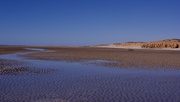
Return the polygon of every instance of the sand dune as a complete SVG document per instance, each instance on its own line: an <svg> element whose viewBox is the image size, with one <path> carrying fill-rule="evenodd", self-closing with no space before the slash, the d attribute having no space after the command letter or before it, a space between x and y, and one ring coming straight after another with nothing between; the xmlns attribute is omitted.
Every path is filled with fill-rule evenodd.
<svg viewBox="0 0 180 102"><path fill-rule="evenodd" d="M132 49L130 48L137 49L145 49L150 48L162 50L180 50L180 39L167 39L165 40L156 41L148 42L131 42L119 43L113 44L102 46L97 46L100 47L115 48L125 48Z"/></svg>
<svg viewBox="0 0 180 102"><path fill-rule="evenodd" d="M144 43L140 46L143 48L180 48L180 39L169 39L165 40L151 42Z"/></svg>

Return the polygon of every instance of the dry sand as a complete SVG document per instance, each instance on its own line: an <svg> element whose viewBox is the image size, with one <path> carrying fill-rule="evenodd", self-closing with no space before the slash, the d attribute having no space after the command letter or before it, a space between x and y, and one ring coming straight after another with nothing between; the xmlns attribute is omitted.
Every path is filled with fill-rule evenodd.
<svg viewBox="0 0 180 102"><path fill-rule="evenodd" d="M123 49L119 48L120 49L114 48L94 47L41 47L39 48L44 48L50 50L55 50L55 52L43 52L34 54L26 55L26 57L34 59L52 60L65 61L72 61L83 62L86 60L103 60L114 61L110 63L100 63L97 65L110 66L124 68L170 68L180 69L180 60L179 62L180 56L180 51L176 50L157 50L139 49L135 49L131 50L127 49Z"/></svg>

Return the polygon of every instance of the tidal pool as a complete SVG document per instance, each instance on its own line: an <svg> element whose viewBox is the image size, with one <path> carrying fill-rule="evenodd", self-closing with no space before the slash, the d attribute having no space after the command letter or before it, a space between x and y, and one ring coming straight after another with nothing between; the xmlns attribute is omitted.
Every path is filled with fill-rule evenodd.
<svg viewBox="0 0 180 102"><path fill-rule="evenodd" d="M164 70L160 69L154 70L146 70L131 68L133 69L117 68L109 67L97 66L93 64L85 64L79 63L65 62L42 60L37 60L27 59L19 56L19 55L28 54L30 53L17 53L13 54L0 55L0 58L10 60L14 60L18 61L23 62L19 67L25 67L36 70L43 70L48 72L46 73L29 73L25 72L19 75L14 75L8 74L4 75L0 75L0 102L180 102L180 70ZM40 49L34 49L32 50L47 51Z"/></svg>

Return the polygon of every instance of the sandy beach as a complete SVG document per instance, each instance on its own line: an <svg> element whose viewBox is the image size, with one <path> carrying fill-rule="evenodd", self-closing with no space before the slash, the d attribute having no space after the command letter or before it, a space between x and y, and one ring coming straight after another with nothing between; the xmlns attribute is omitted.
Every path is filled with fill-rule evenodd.
<svg viewBox="0 0 180 102"><path fill-rule="evenodd" d="M51 60L63 61L74 62L84 62L88 60L100 60L111 61L113 62L109 62L95 63L94 64L106 66L117 67L122 68L167 68L180 69L180 61L179 63L180 53L179 48L175 49L168 48L166 49L157 49L141 48L136 46L126 47L107 46L87 47L36 47L38 46L32 48L43 48L45 49L55 51L53 52L42 52L26 55L24 57L32 59ZM26 52L30 50L24 49L28 47L15 47L7 46L5 47L1 47L0 52L0 54L6 54L20 52ZM0 61L1 63L8 62L2 59ZM13 61L8 61L11 62Z"/></svg>
<svg viewBox="0 0 180 102"><path fill-rule="evenodd" d="M66 102L105 102L132 101L136 102L143 101L163 101L172 102L172 101L179 102L179 75L180 63L178 59L180 58L180 51L176 50L159 50L139 49L135 49L131 50L123 48L112 48L90 47L35 47L29 46L28 49L25 47L17 48L13 47L7 49L8 51L1 49L0 62L0 81L3 83L0 83L0 100L4 102L10 102L8 101L19 102ZM33 49L34 53L31 53Z"/></svg>
<svg viewBox="0 0 180 102"><path fill-rule="evenodd" d="M141 48L137 49L129 50L129 48L118 48L94 47L39 47L49 50L53 50L56 52L43 52L34 54L26 55L25 57L34 59L49 60L65 61L78 62L83 62L87 60L102 60L111 61L113 62L96 63L96 64L105 66L109 66L123 68L160 68L169 69L171 68L180 69L180 64L179 60L180 56L180 51L178 50L159 50L139 49Z"/></svg>

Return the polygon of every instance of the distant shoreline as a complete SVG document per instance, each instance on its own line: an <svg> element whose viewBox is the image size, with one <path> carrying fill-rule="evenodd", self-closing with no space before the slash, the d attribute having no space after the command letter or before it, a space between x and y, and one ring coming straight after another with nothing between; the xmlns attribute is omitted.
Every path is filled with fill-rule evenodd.
<svg viewBox="0 0 180 102"><path fill-rule="evenodd" d="M126 49L139 49L152 50L180 50L180 48L141 48L141 46L118 46L112 45L109 45L105 46L96 46L94 47L107 48L113 48Z"/></svg>
<svg viewBox="0 0 180 102"><path fill-rule="evenodd" d="M101 45L95 47L113 48L117 48L130 49L144 49L148 50L146 49L151 50L180 50L180 39L167 39L163 40L148 42L131 42L117 43L113 44Z"/></svg>

